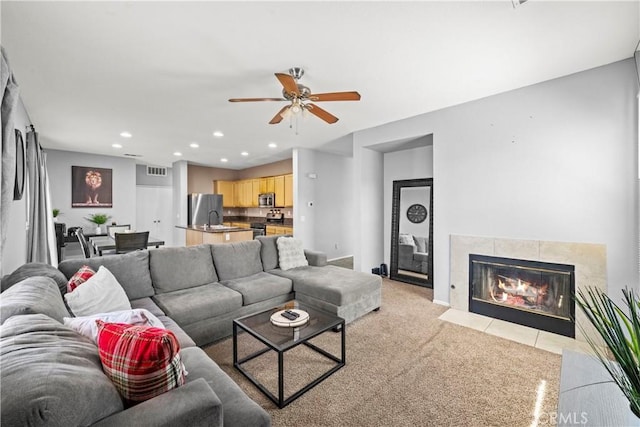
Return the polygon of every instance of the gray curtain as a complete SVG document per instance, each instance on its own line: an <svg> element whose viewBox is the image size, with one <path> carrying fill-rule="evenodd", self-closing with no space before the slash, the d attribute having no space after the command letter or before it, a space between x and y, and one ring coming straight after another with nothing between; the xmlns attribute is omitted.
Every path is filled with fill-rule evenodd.
<svg viewBox="0 0 640 427"><path fill-rule="evenodd" d="M2 96L2 100L0 110L2 157L0 164L1 185L0 208L0 259L2 259L3 250L9 221L7 220L10 210L10 206L13 201L15 174L15 157L16 153L15 149L14 116L17 107L19 96L19 88L16 82L8 62L4 48L0 46L1 55L0 68L0 86Z"/></svg>
<svg viewBox="0 0 640 427"><path fill-rule="evenodd" d="M38 133L32 128L27 134L27 144L28 196L28 218L29 222L27 236L27 262L40 262L58 266L55 236L55 229L51 213L51 204L45 155L38 141Z"/></svg>

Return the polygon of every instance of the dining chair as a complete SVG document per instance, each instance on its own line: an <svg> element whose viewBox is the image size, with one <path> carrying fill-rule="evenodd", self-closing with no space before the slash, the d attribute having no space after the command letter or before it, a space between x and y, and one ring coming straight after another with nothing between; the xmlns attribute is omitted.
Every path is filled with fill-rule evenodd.
<svg viewBox="0 0 640 427"><path fill-rule="evenodd" d="M149 231L144 232L120 233L115 233L115 244L116 248L115 252L118 254L130 252L137 250L146 249L147 247L149 236Z"/></svg>
<svg viewBox="0 0 640 427"><path fill-rule="evenodd" d="M124 232L128 230L131 230L131 225L129 224L119 224L117 225L113 225L107 226L107 235L112 238L115 238L115 233L119 233Z"/></svg>
<svg viewBox="0 0 640 427"><path fill-rule="evenodd" d="M79 242L85 258L90 258L91 254L89 246L85 235L82 228L78 228L75 232Z"/></svg>

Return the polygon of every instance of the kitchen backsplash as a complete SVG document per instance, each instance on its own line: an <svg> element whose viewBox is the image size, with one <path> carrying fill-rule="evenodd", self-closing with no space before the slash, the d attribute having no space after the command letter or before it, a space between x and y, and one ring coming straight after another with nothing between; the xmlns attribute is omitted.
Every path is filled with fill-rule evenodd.
<svg viewBox="0 0 640 427"><path fill-rule="evenodd" d="M278 212L278 210L282 213L284 213L284 217L289 219L293 218L293 208L273 208L275 209L267 208L224 208L224 217L265 217L267 213L273 210Z"/></svg>

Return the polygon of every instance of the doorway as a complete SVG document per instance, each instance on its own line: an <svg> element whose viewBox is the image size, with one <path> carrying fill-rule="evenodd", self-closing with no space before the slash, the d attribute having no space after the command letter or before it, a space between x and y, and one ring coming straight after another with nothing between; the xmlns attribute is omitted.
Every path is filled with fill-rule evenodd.
<svg viewBox="0 0 640 427"><path fill-rule="evenodd" d="M433 288L433 178L422 178L421 179L399 180L393 181L392 208L391 256L390 279L421 286Z"/></svg>

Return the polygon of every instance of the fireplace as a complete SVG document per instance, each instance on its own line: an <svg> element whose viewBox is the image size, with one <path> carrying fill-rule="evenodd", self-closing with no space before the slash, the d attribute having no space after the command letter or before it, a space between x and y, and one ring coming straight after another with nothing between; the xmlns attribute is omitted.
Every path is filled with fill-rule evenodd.
<svg viewBox="0 0 640 427"><path fill-rule="evenodd" d="M573 300L575 285L574 266L570 265L469 254L469 311L491 317L575 338L574 309L575 305Z"/></svg>

